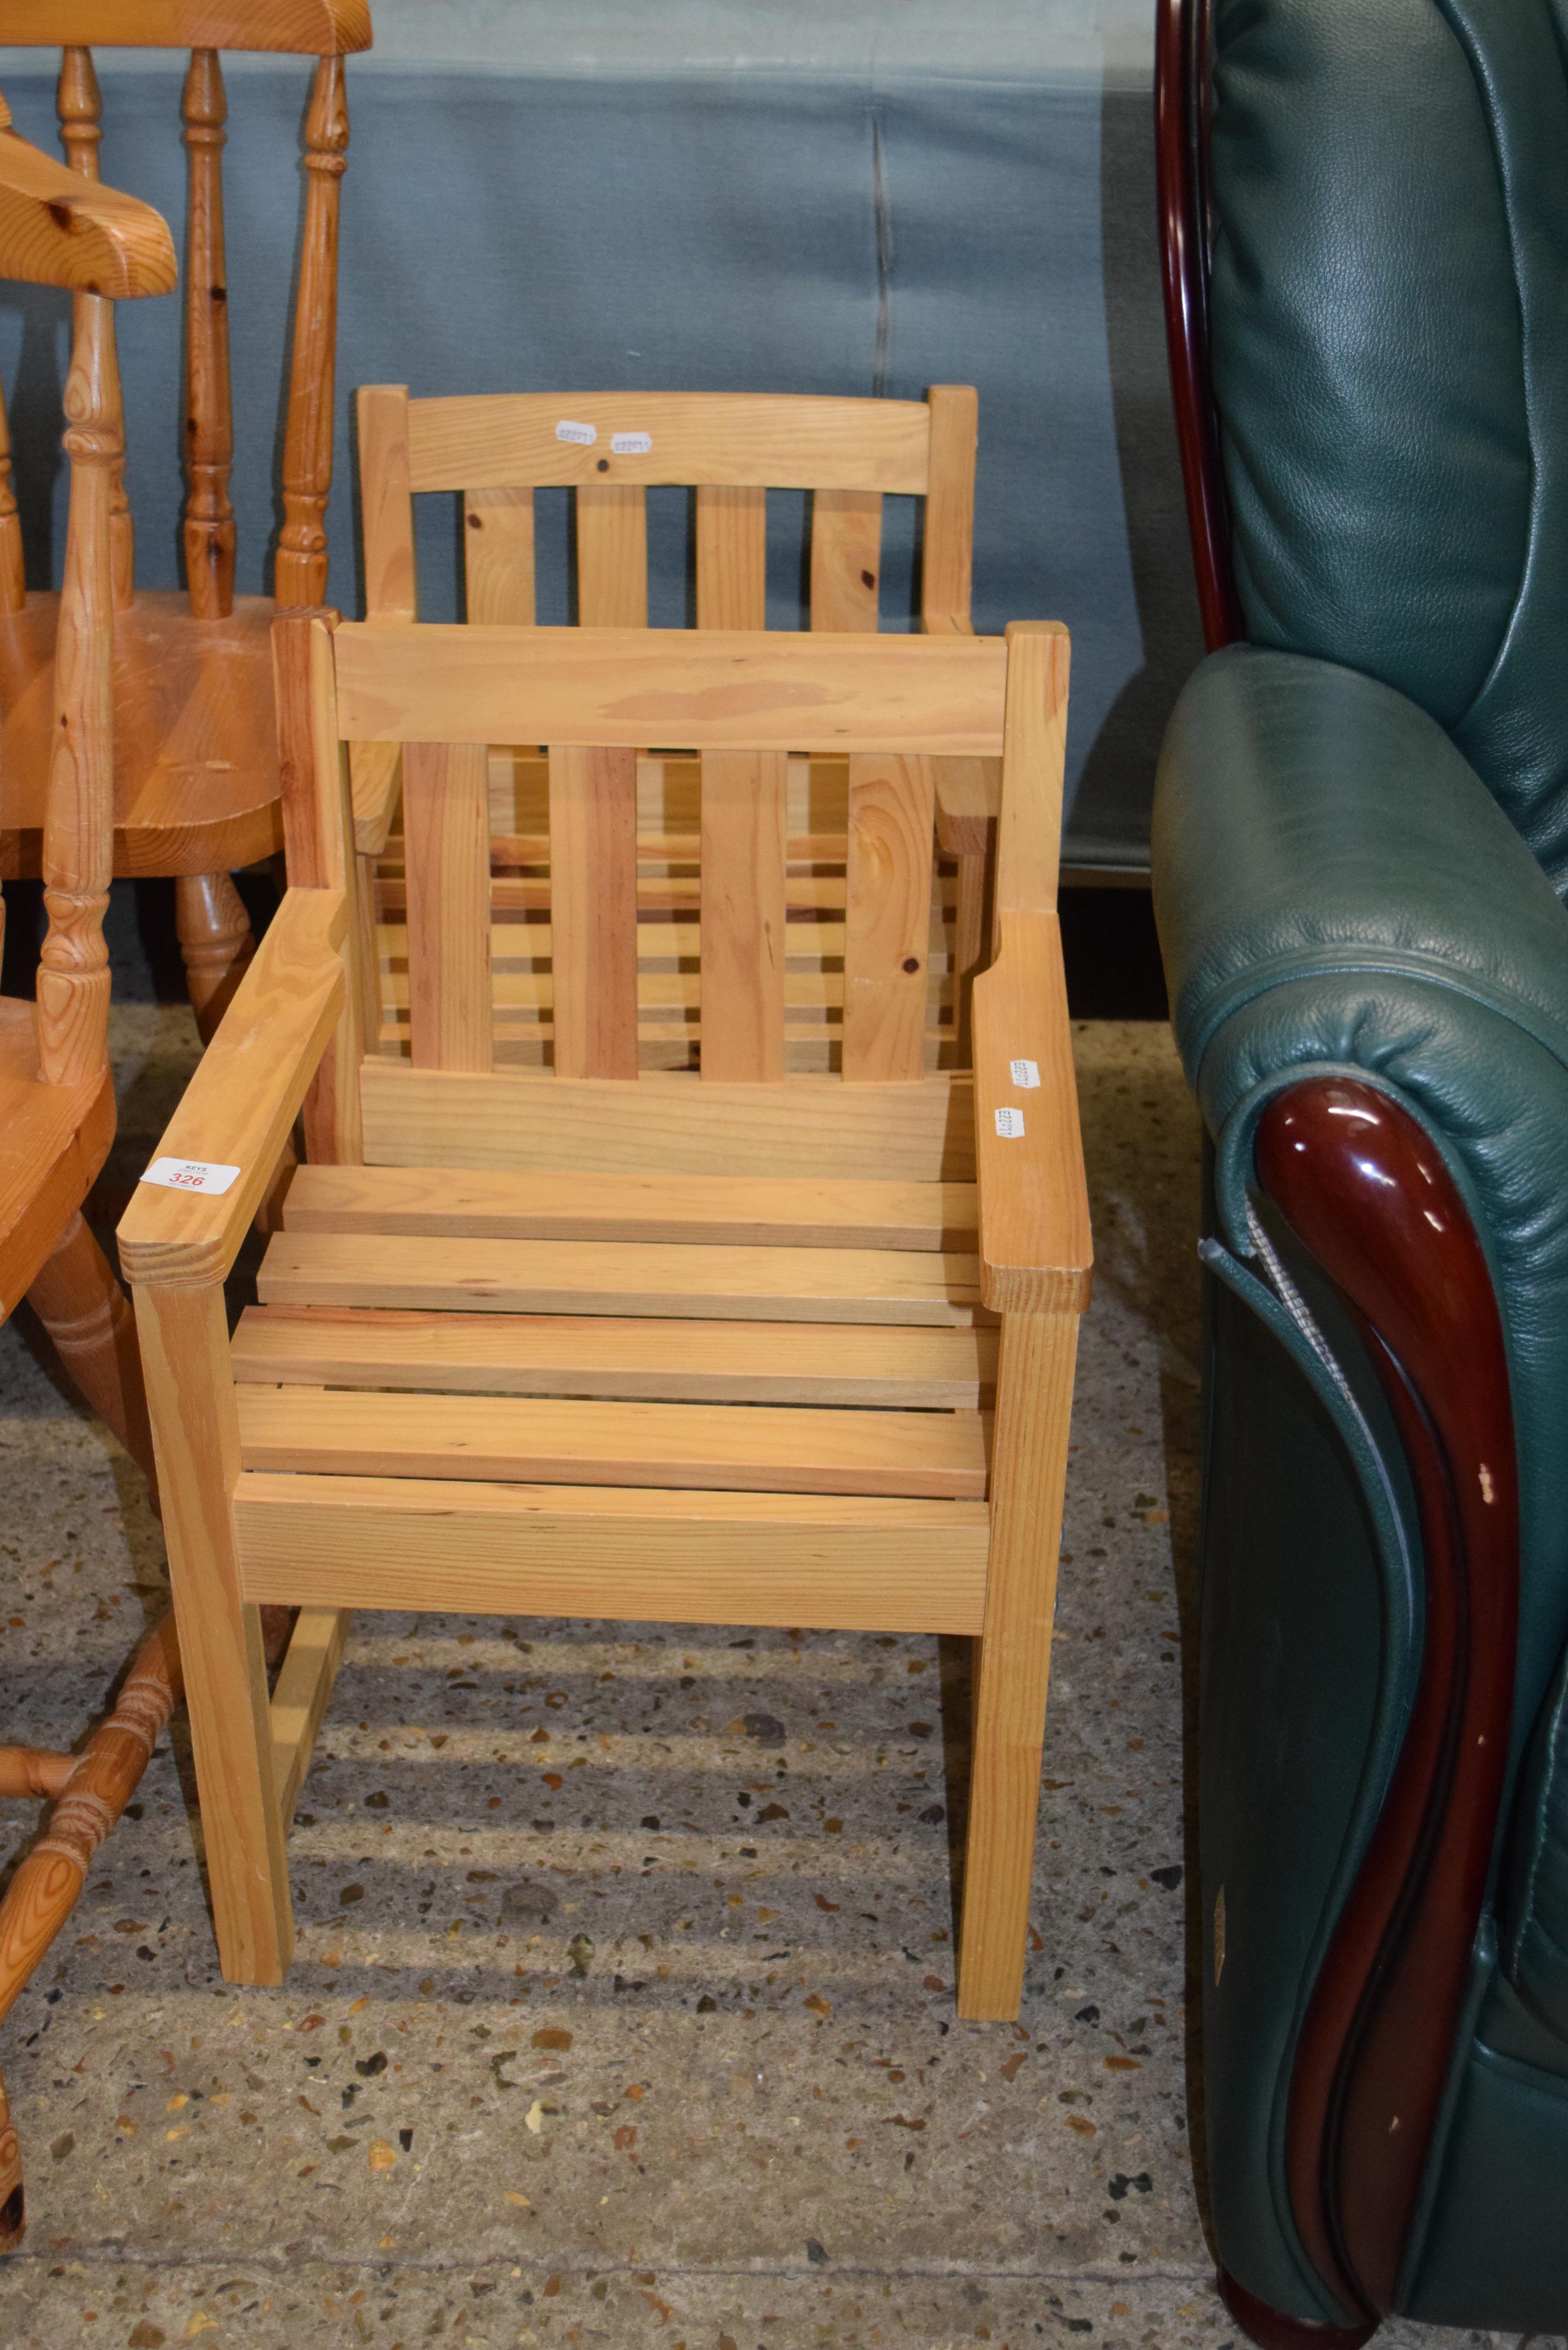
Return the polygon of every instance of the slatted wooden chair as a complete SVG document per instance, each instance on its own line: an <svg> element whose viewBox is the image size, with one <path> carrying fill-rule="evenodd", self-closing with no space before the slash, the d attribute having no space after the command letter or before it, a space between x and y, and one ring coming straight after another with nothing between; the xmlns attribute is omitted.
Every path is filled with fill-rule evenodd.
<svg viewBox="0 0 1568 2350"><path fill-rule="evenodd" d="M174 877L177 925L198 1025L209 1035L253 948L249 922L228 874L282 846L268 638L274 598L234 596L235 528L229 490L233 446L222 165L227 112L220 48L317 57L306 123L304 218L282 456L283 526L275 567L277 606L316 606L325 598L327 560L324 517L332 469L338 193L348 137L343 57L371 41L367 0L0 0L0 45L64 46L58 87L62 140L72 169L96 179L102 113L91 46L190 48L182 111L189 172L182 444L189 490L182 527L187 593L134 590L132 523L118 464L112 492L116 727L113 850L116 875ZM0 573L0 875L36 875L40 868L58 598L25 591L18 541ZM0 514L14 514L8 463L0 457Z"/></svg>
<svg viewBox="0 0 1568 2350"><path fill-rule="evenodd" d="M232 1980L278 1981L293 1948L285 1835L337 1650L333 1612L362 1606L919 1630L975 1636L980 1655L958 2002L967 2016L1010 2017L1020 2001L1073 1370L1091 1254L1054 902L1066 701L1066 633L1028 625L996 639L350 624L304 615L275 623L291 889L160 1148L222 1191L140 1190L119 1231L137 1298L222 1960ZM635 747L668 732L701 756L701 1071L638 1071ZM492 1046L486 744L549 743L554 1066L497 1069ZM926 1069L926 964L936 756L1002 757L996 962L976 985L974 1073ZM842 1075L785 1071L786 759L831 751L850 762ZM362 1052L363 944L347 904L355 843L344 745L403 746L413 1065ZM232 1345L221 1285L302 1100L309 1149ZM287 1723L268 1707L256 1614L260 1602L301 1604L314 1685Z"/></svg>
<svg viewBox="0 0 1568 2350"><path fill-rule="evenodd" d="M417 606L413 498L420 494L462 494L467 619L472 623L535 622L535 491L574 490L578 621L588 627L648 625L647 487L670 484L695 491L696 624L711 629L764 628L767 492L793 489L812 493L808 619L814 630L877 630L886 495L921 500L921 627L928 634L970 633L978 400L971 386L934 386L921 401L742 394L550 393L410 400L405 386L373 386L357 394L368 617L412 620ZM936 764L937 841L954 869L932 962L931 1042L967 1054L967 992L984 952L986 878L1000 779L996 762L953 758ZM642 993L644 1053L667 1066L692 1060L689 991L673 985L661 923L693 850L698 822L695 762L644 757L639 775L639 871L650 931ZM497 997L505 1042L522 1049L548 1029L548 987L515 931L548 862L545 762L525 753L491 752L498 920L514 923L514 982ZM842 761L797 762L791 775L789 826L802 899L815 881L829 932L816 975L800 970L790 1026L800 1054L836 1038L846 782ZM406 1047L408 1012L400 841L392 834L398 769L388 746L358 745L354 759L355 818L363 854L381 857L382 1006L386 1044Z"/></svg>

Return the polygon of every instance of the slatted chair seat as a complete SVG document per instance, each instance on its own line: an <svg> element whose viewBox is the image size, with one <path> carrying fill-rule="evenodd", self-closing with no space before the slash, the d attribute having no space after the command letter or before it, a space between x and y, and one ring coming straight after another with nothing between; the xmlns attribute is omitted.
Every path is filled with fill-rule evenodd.
<svg viewBox="0 0 1568 2350"><path fill-rule="evenodd" d="M234 1349L244 1466L256 1470L984 1500L987 1472L981 1385L980 1280L973 1186L495 1174L331 1168L301 1169L257 1278L262 1308L247 1312ZM794 1340L793 1390L783 1403L758 1394L755 1361L730 1366L704 1326L745 1318ZM809 1405L813 1387L843 1383L835 1363L845 1323L883 1331L876 1391ZM930 1348L900 1343L907 1329L971 1334L949 1357L965 1399L929 1401ZM423 1392L382 1393L388 1338L421 1367L427 1346L440 1352ZM479 1315L522 1317L514 1354L460 1350ZM610 1344L598 1344L591 1396L577 1384L601 1317L615 1326ZM496 1373L518 1357L532 1367L524 1392ZM317 1380L317 1347L339 1350L334 1376ZM661 1364L659 1400L643 1385L652 1361ZM292 1347L305 1358L290 1378L279 1366ZM272 1306L287 1310L282 1332L273 1332ZM366 1316L346 1333L341 1308ZM353 1332L366 1351L343 1360ZM390 1334L369 1317L396 1316ZM461 1331L441 1338L449 1315Z"/></svg>
<svg viewBox="0 0 1568 2350"><path fill-rule="evenodd" d="M1073 1366L1090 1253L1054 897L1067 669L1064 631L1024 627L1000 641L362 623L298 617L275 624L291 889L161 1148L213 1192L144 1189L120 1228L147 1360L220 1946L231 1977L279 1981L293 1937L283 1838L353 1607L921 1631L974 1638L980 1665L958 1996L965 2015L1014 2014L1022 1980ZM996 964L976 983L974 1068L931 1067L928 1048L937 757L1001 757ZM490 743L547 743L548 858L519 911L548 927L549 1025L531 1065L497 1047ZM648 1066L637 768L661 734L691 745L699 766L691 855L660 852L676 979L694 981L696 1067ZM789 770L813 757L838 760L846 778L840 870L803 909L839 935L833 1066L792 1066L790 966L796 922ZM401 748L408 1056L379 1052L373 944L354 904L353 749ZM220 1285L302 1100L307 1147L232 1341ZM254 1611L300 1606L286 1706L267 1700Z"/></svg>

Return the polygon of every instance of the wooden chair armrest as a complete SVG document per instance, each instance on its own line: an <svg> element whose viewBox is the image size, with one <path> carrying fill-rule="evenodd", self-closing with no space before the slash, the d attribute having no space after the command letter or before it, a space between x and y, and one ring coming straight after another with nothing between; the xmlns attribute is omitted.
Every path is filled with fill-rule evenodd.
<svg viewBox="0 0 1568 2350"><path fill-rule="evenodd" d="M972 1007L980 1246L983 1302L995 1311L1083 1312L1089 1299L1092 1245L1058 922L1054 913L1004 915L999 956L974 984ZM1039 1085L1017 1083L1012 1064L1033 1062ZM1007 1126L1022 1118L1023 1134L1010 1137L998 1128L998 1111Z"/></svg>
<svg viewBox="0 0 1568 2350"><path fill-rule="evenodd" d="M230 1188L221 1193L186 1191L141 1181L117 1232L122 1266L132 1283L186 1285L221 1281L228 1272L255 1213L341 1008L346 980L338 949L348 929L347 900L341 890L289 889L160 1143L154 1158L240 1169Z"/></svg>
<svg viewBox="0 0 1568 2350"><path fill-rule="evenodd" d="M357 743L349 745L349 767L356 851L359 856L378 857L384 853L398 808L402 779L400 744Z"/></svg>
<svg viewBox="0 0 1568 2350"><path fill-rule="evenodd" d="M160 214L132 196L83 176L33 146L12 130L9 110L0 99L0 241L5 277L120 299L165 294L177 284L177 265L170 231ZM66 36L40 31L37 36L59 43Z"/></svg>

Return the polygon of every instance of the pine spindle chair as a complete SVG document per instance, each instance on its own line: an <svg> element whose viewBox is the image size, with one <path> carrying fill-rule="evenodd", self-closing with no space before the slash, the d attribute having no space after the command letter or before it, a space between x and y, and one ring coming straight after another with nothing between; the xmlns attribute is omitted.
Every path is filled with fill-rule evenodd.
<svg viewBox="0 0 1568 2350"><path fill-rule="evenodd" d="M461 493L467 617L472 624L535 621L535 491L574 490L578 622L590 627L648 625L647 487L664 484L695 492L695 621L702 629L763 629L768 491L804 490L812 494L808 615L813 630L877 630L886 496L921 501L920 627L929 634L970 633L978 400L971 386L933 386L922 400L698 393L547 393L411 400L404 386L369 386L357 394L368 618L412 620L417 609L413 497ZM933 955L932 1043L965 1052L968 989L984 957L986 879L999 781L995 761L948 759L936 765L937 842L956 870L945 932ZM669 922L680 917L679 878L697 826L694 763L645 758L640 770L640 870L647 922L643 1045L667 1066L691 1061L690 993L670 970ZM846 794L842 762L798 762L791 775L790 830L802 901L816 888L827 931L820 970L799 972L791 1041L804 1055L836 1034ZM547 855L544 762L504 750L491 754L500 921L528 914ZM382 1003L389 1046L407 1046L405 905L394 838L378 897L384 927ZM385 851L397 803L395 758L386 746L357 745L353 761L357 832L367 858ZM549 1005L541 972L524 967L497 1008L516 1045L543 1042ZM527 966L525 926L508 941ZM797 962L809 943L799 923L794 947Z"/></svg>
<svg viewBox="0 0 1568 2350"><path fill-rule="evenodd" d="M966 2016L1011 2017L1021 1995L1073 1370L1091 1254L1055 910L1068 644L1058 627L1017 626L1002 639L346 624L302 614L275 623L291 888L160 1147L171 1157L238 1170L220 1195L140 1190L119 1234L137 1301L222 1963L233 1981L280 1981L294 1945L285 1838L340 1644L340 1611L363 1607L951 1632L980 1643L958 2000ZM668 733L701 758L701 1070L638 1070L636 750ZM548 744L555 1021L551 1067L496 1068L492 1045L487 744ZM936 757L1001 757L996 959L974 990L974 1071L927 1070L925 1028ZM791 753L849 760L843 1073L785 1070L786 769ZM363 934L349 918L355 841L346 746L403 749L414 1065L363 1052ZM233 1343L222 1284L302 1102L308 1149ZM260 1604L300 1605L312 1684L286 1722L266 1700Z"/></svg>
<svg viewBox="0 0 1568 2350"><path fill-rule="evenodd" d="M0 998L0 1322L26 1295L82 1392L151 1475L151 1451L130 1305L78 1211L113 1139L116 1111L108 1054L109 974L102 928L110 875L112 730L110 676L112 474L123 442L112 327L113 301L168 293L177 282L173 249L165 223L148 207L109 188L91 187L17 137L0 101L0 278L66 288L74 294L73 346L65 397L70 502L47 778L40 852L48 920L34 1003ZM9 2010L74 1904L96 1848L128 1801L171 1706L177 1678L171 1618L144 1645L113 1712L80 1755L0 1745L0 1794L58 1799L47 1835L23 1864L0 1907L0 2017ZM0 2251L19 2241L25 2219L20 2150L0 2085ZM16 579L21 559L13 506L0 511L0 575Z"/></svg>
<svg viewBox="0 0 1568 2350"><path fill-rule="evenodd" d="M275 598L234 594L236 536L230 490L233 442L222 161L227 111L221 48L317 57L306 119L304 214L282 455L283 525L275 560L275 605L313 606L324 601L328 561L324 517L332 469L338 204L348 137L343 58L371 42L367 0L0 0L0 45L63 46L58 97L62 142L73 170L96 180L102 109L90 50L94 45L190 49L182 109L189 175L182 449L189 491L182 524L186 591L154 594L133 588L132 523L119 464L112 484L116 735L113 847L116 875L174 877L177 927L199 1029L210 1035L252 950L251 926L229 873L275 854L282 839L268 636ZM19 545L12 535L0 567L0 874L38 872L58 598L24 591ZM5 456L0 453L0 524L9 532L16 511Z"/></svg>

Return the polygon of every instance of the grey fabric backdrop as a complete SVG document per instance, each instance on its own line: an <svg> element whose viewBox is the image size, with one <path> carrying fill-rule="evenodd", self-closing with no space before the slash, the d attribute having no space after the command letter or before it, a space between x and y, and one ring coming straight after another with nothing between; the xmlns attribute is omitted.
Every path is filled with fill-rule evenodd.
<svg viewBox="0 0 1568 2350"><path fill-rule="evenodd" d="M1153 757L1174 691L1199 654L1159 330L1149 105L1139 5L1106 36L1085 2L871 0L833 11L815 0L687 0L657 9L605 0L569 13L556 0L379 0L376 51L348 63L352 143L344 187L337 472L329 515L332 599L361 610L349 414L353 386L400 380L418 394L512 389L763 389L916 397L932 380L973 380L981 394L974 618L988 631L1016 617L1061 617L1075 633L1068 854L1099 866L1144 862ZM298 141L309 63L232 58L226 182L242 590L267 583L279 515L277 421L299 214ZM67 340L65 306L47 292L0 287L0 343L32 580L57 574L64 533L58 402ZM140 583L168 587L178 579L178 298L121 310L121 347ZM104 175L183 221L183 158L177 140L181 59L108 51L98 57L105 98ZM670 491L650 497L651 616L673 624L689 616L687 499ZM448 619L460 610L454 501L421 502L421 614ZM770 622L799 625L804 502L778 498L771 522ZM0 50L0 84L26 136L53 141L52 57ZM909 503L889 500L882 625L911 625L915 551ZM541 512L541 619L567 618L570 590L566 493Z"/></svg>

